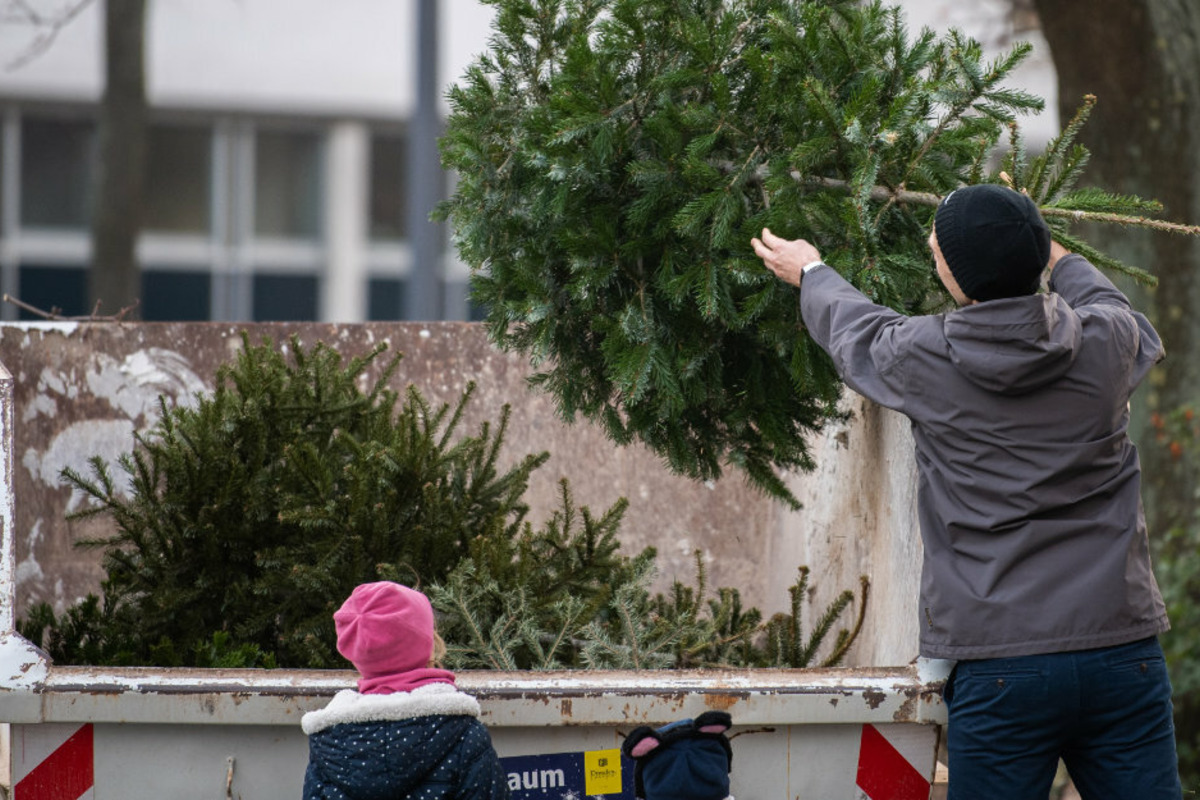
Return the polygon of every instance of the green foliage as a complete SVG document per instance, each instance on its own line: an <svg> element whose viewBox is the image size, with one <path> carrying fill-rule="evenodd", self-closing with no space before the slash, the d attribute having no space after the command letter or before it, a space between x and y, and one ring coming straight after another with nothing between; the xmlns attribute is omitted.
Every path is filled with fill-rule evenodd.
<svg viewBox="0 0 1200 800"><path fill-rule="evenodd" d="M1141 269L1127 265L1101 252L1070 232L1069 227L1072 221L1090 220L1153 227L1157 224L1145 217L1161 212L1161 204L1136 197L1111 193L1094 187L1075 188L1091 154L1075 141L1097 100L1089 94L1063 131L1048 143L1044 151L1034 159L1029 159L1017 125L1011 125L1011 144L1003 175L1004 182L1026 193L1040 206L1054 237L1069 250L1083 255L1096 265L1122 273L1151 286L1158 283L1153 276Z"/></svg>
<svg viewBox="0 0 1200 800"><path fill-rule="evenodd" d="M277 663L274 653L264 651L255 644L236 644L228 631L214 631L210 641L203 641L198 638L191 642L191 653L181 653L176 644L164 635L148 647L148 656L140 656L131 648L126 626L135 622L127 618L118 619L113 615L111 605L90 593L84 600L66 610L61 617L56 616L48 603L40 603L31 608L26 618L18 621L17 630L26 638L43 646L56 662L64 664L135 666L150 664L169 667L190 666L205 668L275 668Z"/></svg>
<svg viewBox="0 0 1200 800"><path fill-rule="evenodd" d="M766 652L770 663L776 666L797 667L809 665L839 616L855 598L853 591L845 590L837 597L813 625L808 637L804 638L801 624L803 603L809 588L807 567L800 567L797 581L790 589L791 613L787 615L776 615L767 626ZM857 619L853 629L839 631L831 653L821 663L822 667L839 664L861 629L869 588L869 580L863 575L860 579L861 594Z"/></svg>
<svg viewBox="0 0 1200 800"><path fill-rule="evenodd" d="M285 347L245 344L235 361L220 368L212 396L198 397L195 408L161 406L160 420L119 463L130 484L126 494L101 459L93 459L91 478L65 469L64 480L90 497L94 504L79 515L110 514L118 528L114 537L90 544L104 547L104 599L68 611L49 643L52 654L59 659L110 657L124 663L175 665L228 660L226 640L274 654L280 665L302 667L345 665L335 651L332 612L358 582L384 579L439 581L468 553L473 538L514 536L527 510L522 500L530 474L548 455L528 455L506 471L497 466L508 415L507 406L495 431L485 422L473 436L456 432L473 389L468 388L456 405L433 408L411 386L403 399L387 385L400 359L396 355L364 391L358 383L383 346L344 365L337 352L322 343L307 351L295 338Z"/></svg>
<svg viewBox="0 0 1200 800"><path fill-rule="evenodd" d="M1153 420L1157 445L1168 449L1177 470L1173 478L1194 489L1191 522L1152 539L1156 577L1166 605L1172 629L1160 637L1171 674L1176 731L1181 773L1185 786L1200 786L1200 665L1195 657L1200 645L1200 415L1193 406L1187 405L1174 410L1164 416L1155 414Z"/></svg>
<svg viewBox="0 0 1200 800"><path fill-rule="evenodd" d="M460 175L456 193L437 213L452 222L459 254L473 269L473 298L487 309L488 333L499 346L527 354L539 369L534 382L553 396L563 417L597 419L618 444L640 439L680 474L711 480L732 464L761 489L796 506L776 470L813 467L805 437L836 415L840 384L827 357L804 335L795 292L765 271L748 244L765 226L787 238L804 237L871 299L908 313L924 311L948 299L932 272L926 240L935 199L965 182L999 181L986 162L1018 114L1042 108L1042 100L1003 84L1032 47L1021 43L993 62L985 59L980 45L958 33L909 35L899 9L847 0L488 0L498 13L490 46L448 94L453 110L442 145L443 161ZM1008 170L1061 213L1102 200L1097 194L1071 192L1087 153L1073 143L1076 126L1027 175L1022 151ZM1102 206L1127 208L1120 198L1104 195Z"/></svg>
<svg viewBox="0 0 1200 800"><path fill-rule="evenodd" d="M762 614L756 609L743 609L738 589L720 588L714 598L706 598L707 574L700 551L695 551L696 586L686 586L676 581L667 597L659 596L650 605L651 617L664 622L678 637L674 643L674 665L686 667L707 666L722 664L761 665L763 660L755 645L760 636Z"/></svg>
<svg viewBox="0 0 1200 800"><path fill-rule="evenodd" d="M471 542L470 555L458 564L443 583L432 585L427 591L440 614L439 629L448 646L447 661L458 669L550 669L577 666L575 632L605 608L615 587L629 582L636 571L618 551L617 532L627 504L623 498L597 519L586 507L576 510L566 480L561 483L560 506L539 530L528 523L516 537L477 537ZM652 561L654 551L647 551L637 560Z"/></svg>
<svg viewBox="0 0 1200 800"><path fill-rule="evenodd" d="M926 32L910 44L899 13L872 3L691 0L497 1L497 28L489 50L449 95L454 110L443 146L444 161L461 175L457 191L441 212L453 221L460 254L474 268L474 298L487 307L489 333L501 346L526 352L542 367L536 381L554 395L565 418L583 415L603 422L614 441L643 440L679 472L704 479L718 477L725 462L742 467L758 486L791 500L773 467L811 468L804 437L833 415L840 387L829 362L801 333L795 294L763 271L747 244L763 228L816 241L832 264L856 264L846 275L875 299L897 307L922 308L933 286L924 245L928 209L870 202L869 191L878 184L941 192L958 184L983 158L1014 113L1041 105L1035 98L1001 89L1000 81L1028 49L1022 47L995 64L984 64L979 46L956 35L941 41ZM804 176L838 178L844 189L793 178L794 169Z"/></svg>
<svg viewBox="0 0 1200 800"><path fill-rule="evenodd" d="M106 607L102 608L100 598L89 594L84 600L65 611L61 618L57 618L49 604L40 602L29 609L25 618L17 622L18 632L27 639L42 646L59 662L72 664L103 664L128 665L132 659L131 655L109 645L101 632L109 611Z"/></svg>
<svg viewBox="0 0 1200 800"><path fill-rule="evenodd" d="M853 629L840 631L826 658L817 661L817 653L838 618L855 596L846 591L822 614L803 652L779 652L779 631L798 632L809 570L801 568L799 581L790 589L793 602L790 614L777 614L765 625L757 608L744 609L737 588L719 588L713 597L707 594L707 578L700 552L696 552L696 586L686 586L676 580L667 595L651 596L655 553L650 547L632 558L618 555L613 535L625 505L620 502L597 521L584 507L576 527L568 487L563 483L562 507L541 532L527 526L516 542L480 542L480 548L453 571L445 583L430 588L430 596L440 614L439 625L448 643L447 664L455 669L640 669L730 666L748 667L832 665L838 663L860 630L867 597L865 578L858 604L859 616Z"/></svg>
<svg viewBox="0 0 1200 800"><path fill-rule="evenodd" d="M306 350L295 337L284 347L245 344L234 362L219 369L214 394L196 398L195 408L161 406L160 420L119 463L130 484L125 493L100 459L91 460L92 478L65 469L63 479L94 502L76 516L111 515L118 532L90 545L104 548L103 598L92 595L57 617L47 604L36 605L18 627L23 636L44 647L58 663L214 667L345 667L336 652L332 613L358 583L383 579L423 585L437 608L450 664L457 668L513 669L808 664L767 658L760 612L743 609L737 590L721 589L708 599L700 560L696 587L675 585L670 598L649 596L655 555L651 548L631 558L619 554L617 535L627 504L622 498L601 515L575 506L567 481L561 483L559 508L538 528L526 521L525 493L531 473L547 455L528 455L505 472L497 467L509 413L505 406L498 426L483 423L474 437L456 434L472 389L455 404L432 408L414 387L401 396L387 387L400 359L396 355L369 380L369 369L384 347L346 363L323 343ZM828 624L813 633L812 651L849 600L827 611Z"/></svg>

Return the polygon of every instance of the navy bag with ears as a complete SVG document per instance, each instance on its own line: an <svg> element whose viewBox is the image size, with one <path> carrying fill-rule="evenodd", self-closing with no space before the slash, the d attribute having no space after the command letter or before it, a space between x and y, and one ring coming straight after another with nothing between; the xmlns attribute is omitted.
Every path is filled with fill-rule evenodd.
<svg viewBox="0 0 1200 800"><path fill-rule="evenodd" d="M635 762L635 795L642 800L726 800L729 796L732 749L726 734L732 723L730 714L719 711L707 711L695 718L673 722L656 729L645 726L635 728L624 741L621 751Z"/></svg>

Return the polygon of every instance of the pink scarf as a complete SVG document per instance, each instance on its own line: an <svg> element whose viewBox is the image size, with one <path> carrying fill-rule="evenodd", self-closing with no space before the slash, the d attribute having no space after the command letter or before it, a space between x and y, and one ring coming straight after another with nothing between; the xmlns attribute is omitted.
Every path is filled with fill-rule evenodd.
<svg viewBox="0 0 1200 800"><path fill-rule="evenodd" d="M399 692L409 692L421 686L433 683L443 683L454 685L455 677L453 672L437 668L427 667L396 673L371 677L361 677L358 683L359 694L387 694Z"/></svg>

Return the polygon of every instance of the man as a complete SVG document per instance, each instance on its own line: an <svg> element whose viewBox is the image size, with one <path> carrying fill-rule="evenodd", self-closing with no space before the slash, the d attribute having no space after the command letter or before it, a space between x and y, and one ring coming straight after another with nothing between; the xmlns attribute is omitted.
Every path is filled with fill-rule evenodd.
<svg viewBox="0 0 1200 800"><path fill-rule="evenodd" d="M829 354L848 387L911 418L919 476L918 505L924 552L920 603L921 655L958 661L945 688L951 800L1045 800L1061 756L1084 800L1178 800L1180 794L1168 676L1156 635L1168 629L1165 608L1151 570L1140 493L1138 453L1127 435L1129 397L1164 352L1155 329L1093 265L1055 242L1031 199L1006 187L979 184L952 192L938 205L930 241L939 277L960 307L945 314L909 317L872 303L822 260L806 240L787 241L766 230L751 245L772 273L801 289L799 306L808 332ZM1041 274L1050 269L1050 292L1039 292Z"/></svg>

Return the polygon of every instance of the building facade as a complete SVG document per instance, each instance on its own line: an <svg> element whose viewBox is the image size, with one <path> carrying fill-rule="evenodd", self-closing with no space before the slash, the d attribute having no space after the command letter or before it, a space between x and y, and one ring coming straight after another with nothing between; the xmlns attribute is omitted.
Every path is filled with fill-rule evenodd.
<svg viewBox="0 0 1200 800"><path fill-rule="evenodd" d="M147 93L151 111L145 229L137 249L144 279L140 314L145 320L354 321L403 319L416 268L435 271L441 319L478 319L467 297L468 271L445 242L437 263L416 265L407 229L410 198L408 135L416 100L418 1L359 0L333 4L325 0L148 0L146 47ZM103 88L103 0L30 0L4 4L0 32L0 290L36 308L71 315L88 314L89 223L98 102ZM1021 21L1022 0L987 0L964 7L944 0L903 1L912 28L959 26L997 52L1017 38L1041 37ZM445 88L486 45L492 10L472 0L438 0L437 81ZM1053 73L1043 44L1020 78L1050 106L1026 134L1034 143L1054 130ZM30 318L33 313L3 302L0 319Z"/></svg>
<svg viewBox="0 0 1200 800"><path fill-rule="evenodd" d="M362 0L341 4L304 0L219 0L215 3L151 0L148 4L146 64L150 122L145 229L137 248L144 279L141 315L146 320L352 321L402 319L413 264L407 237L407 124L413 111L417 4ZM0 57L7 68L0 75L0 290L30 305L71 315L86 313L90 214L98 104L102 90L103 0L60 2L41 8L43 25L20 17L0 23ZM489 19L472 0L443 0L439 14L440 83L447 86L485 43ZM446 247L446 257L432 267L440 275L442 319L471 318L466 292L467 270ZM0 309L2 319L31 316L7 302ZM81 11L55 31L50 24L77 5Z"/></svg>

